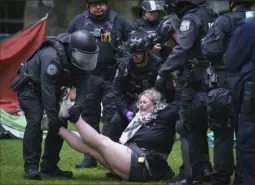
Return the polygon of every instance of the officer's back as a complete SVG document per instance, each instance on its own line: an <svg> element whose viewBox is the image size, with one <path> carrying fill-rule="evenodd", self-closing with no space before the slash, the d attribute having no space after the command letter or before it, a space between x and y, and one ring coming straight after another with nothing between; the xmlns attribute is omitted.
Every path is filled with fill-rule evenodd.
<svg viewBox="0 0 255 185"><path fill-rule="evenodd" d="M222 57L228 46L228 42L234 31L238 22L242 20L246 17L246 12L247 12L251 11L251 7L253 2L255 1L248 0L238 1L234 0L230 0L229 2L230 6L230 10L231 12L223 14L217 18L205 38L203 38L201 47L203 53L212 63L217 64L222 64Z"/></svg>

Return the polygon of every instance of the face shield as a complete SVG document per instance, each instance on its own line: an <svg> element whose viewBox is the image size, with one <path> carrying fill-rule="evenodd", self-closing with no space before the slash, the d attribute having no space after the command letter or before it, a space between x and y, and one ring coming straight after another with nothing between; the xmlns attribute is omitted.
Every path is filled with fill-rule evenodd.
<svg viewBox="0 0 255 185"><path fill-rule="evenodd" d="M83 51L76 49L73 50L71 60L72 64L81 69L85 71L93 71L96 67L98 58L99 48L97 45L97 49L93 52L92 52Z"/></svg>
<svg viewBox="0 0 255 185"><path fill-rule="evenodd" d="M157 11L164 11L165 3L163 0L146 0L141 3L141 7L144 11L148 12Z"/></svg>

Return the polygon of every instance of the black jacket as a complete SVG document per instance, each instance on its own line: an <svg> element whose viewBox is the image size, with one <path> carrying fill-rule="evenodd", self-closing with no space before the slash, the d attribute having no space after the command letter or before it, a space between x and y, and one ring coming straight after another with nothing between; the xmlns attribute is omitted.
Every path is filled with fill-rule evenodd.
<svg viewBox="0 0 255 185"><path fill-rule="evenodd" d="M204 57L201 52L201 39L207 34L210 24L217 18L217 14L210 9L203 6L199 6L186 12L181 19L181 23L180 30L177 35L177 45L175 46L160 70L160 75L164 76L168 74L168 72L172 72L177 69L183 66L187 60L191 60L195 58L198 60L204 60Z"/></svg>
<svg viewBox="0 0 255 185"><path fill-rule="evenodd" d="M175 129L176 121L177 121L179 117L178 112L178 108L179 107L174 104L169 104L168 107L160 111L156 119L145 125L140 128L131 139L129 142L131 143L134 142L141 148L144 148L148 150L153 150L160 153L167 154L167 155L171 152L173 144L174 144L175 136Z"/></svg>
<svg viewBox="0 0 255 185"><path fill-rule="evenodd" d="M57 51L53 46L48 45L40 48L25 64L26 70L31 76L31 81L35 88L38 95L41 99L43 106L46 112L50 122L58 121L59 105L61 90L61 86L70 87L75 86L77 95L75 104L82 105L84 97L81 93L88 75L83 71L80 70L70 63L69 60L64 62L60 57ZM68 47L66 42L64 47L64 48Z"/></svg>
<svg viewBox="0 0 255 185"><path fill-rule="evenodd" d="M132 60L133 59L129 57L121 59L121 60L118 67L113 84L113 91L115 95L115 101L117 105L118 110L124 115L129 111L129 107L132 102L137 99L138 95L145 90L149 88L154 87L155 81L157 77L160 66L161 68L162 61L160 58L152 54L149 54L148 61L147 65L145 67L141 68L137 68Z"/></svg>

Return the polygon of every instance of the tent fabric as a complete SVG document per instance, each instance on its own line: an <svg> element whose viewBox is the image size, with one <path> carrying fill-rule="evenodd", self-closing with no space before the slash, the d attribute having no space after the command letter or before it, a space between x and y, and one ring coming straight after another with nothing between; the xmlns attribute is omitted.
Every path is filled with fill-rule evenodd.
<svg viewBox="0 0 255 185"><path fill-rule="evenodd" d="M3 134L8 133L11 138L19 139L23 139L24 135L25 128L27 123L24 115L19 116L15 116L8 113L2 109L0 107L0 116L1 114L0 121L0 126L1 130L0 131L0 135ZM47 134L47 131L43 131L43 138L44 140ZM79 136L79 133L74 131L71 131L74 133ZM1 136L0 138L1 140ZM5 136L4 138L6 138Z"/></svg>
<svg viewBox="0 0 255 185"><path fill-rule="evenodd" d="M0 107L0 125L4 130L4 132L6 132L13 138L17 138L22 139L24 135L25 128L27 123L24 115L20 116L15 116L8 113L2 109ZM43 133L43 137L45 138L47 132L45 130Z"/></svg>
<svg viewBox="0 0 255 185"><path fill-rule="evenodd" d="M11 112L19 109L19 105L17 99L16 93L11 90L9 86L10 82L16 77L16 73L21 63L25 63L29 58L40 46L46 39L47 27L47 19L43 17L40 21L33 25L6 39L0 42L0 101L0 108L8 112Z"/></svg>

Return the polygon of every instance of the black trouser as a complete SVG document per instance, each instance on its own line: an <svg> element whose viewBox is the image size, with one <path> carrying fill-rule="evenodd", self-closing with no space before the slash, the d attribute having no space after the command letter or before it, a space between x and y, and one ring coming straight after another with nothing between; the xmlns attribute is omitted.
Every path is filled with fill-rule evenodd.
<svg viewBox="0 0 255 185"><path fill-rule="evenodd" d="M18 91L18 98L20 105L21 109L24 111L27 123L25 130L23 141L23 157L25 162L24 165L25 170L30 169L39 170L39 164L41 156L41 152L42 136L43 134L41 128L41 122L44 110L42 102L40 93L34 90L32 86L29 85ZM45 146L44 153L42 159L41 168L45 171L55 171L57 164L60 160L59 155L63 143L63 139L59 136L49 130L45 140Z"/></svg>
<svg viewBox="0 0 255 185"><path fill-rule="evenodd" d="M108 126L104 127L106 132L106 135L111 139L116 142L118 142L121 135L124 130L125 130L129 123L128 119L118 110L116 110L115 113ZM135 114L138 110L137 106L136 105L136 101L133 101L130 105L129 109Z"/></svg>
<svg viewBox="0 0 255 185"><path fill-rule="evenodd" d="M232 123L231 125L226 125L226 127L221 128L223 129L213 131L214 133L214 153L213 157L214 161L214 172L213 179L215 183L222 184L230 184L230 179L233 173L234 169L234 165L233 146L233 137L234 131Z"/></svg>
<svg viewBox="0 0 255 185"><path fill-rule="evenodd" d="M243 179L242 178L243 185L251 185L255 183L254 161L254 156L255 152L253 142L254 144L253 130L254 132L254 119L251 119L247 117L242 114L240 114L238 119L239 131L237 135L237 145L240 147L236 150L239 150L240 157L240 161L242 165L242 169ZM250 117L254 117L254 112L253 115L248 116Z"/></svg>
<svg viewBox="0 0 255 185"><path fill-rule="evenodd" d="M110 81L105 80L104 77L100 76L90 75L87 81L85 94L86 98L83 107L82 118L95 129L99 132L99 123L101 119L101 101L103 105L103 114L102 121L104 125L108 125L114 114L116 109L114 99L114 95L112 91L112 82ZM105 132L103 129L103 133Z"/></svg>
<svg viewBox="0 0 255 185"><path fill-rule="evenodd" d="M206 102L207 104L207 92L198 92L192 88L186 88L182 90L181 97L181 107L180 112L184 119L184 123L188 131L187 139L189 143L190 151L190 158L191 164L193 168L193 176L200 175L203 165L210 162L209 161L207 135L208 124ZM215 183L224 184L230 184L230 177L232 176L234 169L233 146L233 124L226 124L221 127L223 128L214 131L215 144L214 151L214 172L213 179Z"/></svg>
<svg viewBox="0 0 255 185"><path fill-rule="evenodd" d="M191 84L190 87L182 87L181 89L180 114L180 119L184 126L187 131L186 138L189 144L189 152L190 164L193 170L193 175L192 173L193 178L201 177L203 172L204 166L210 165L209 158L209 153L207 137L208 121L207 110L205 105L206 97L206 92L200 91L199 92L200 88L194 89Z"/></svg>

